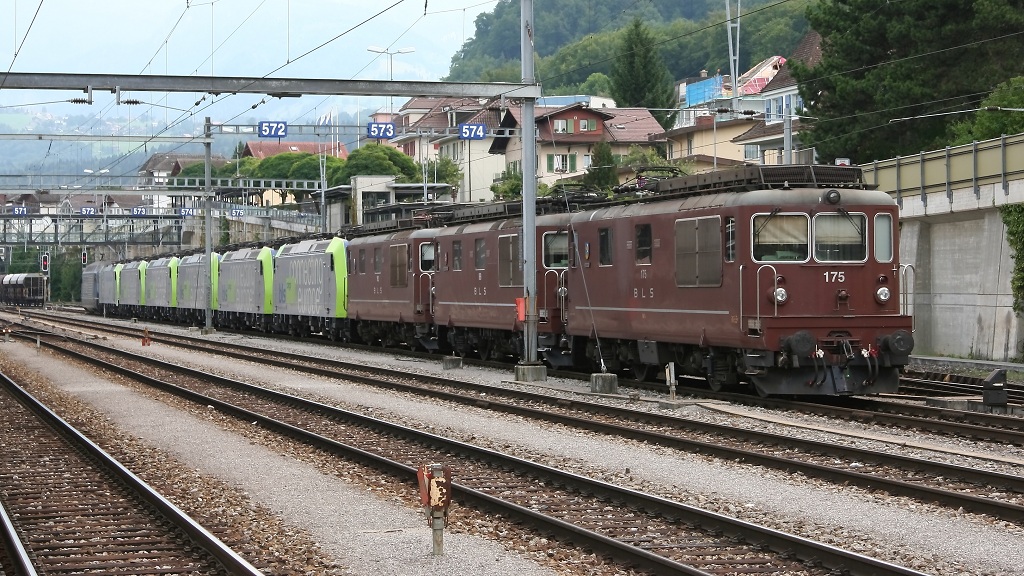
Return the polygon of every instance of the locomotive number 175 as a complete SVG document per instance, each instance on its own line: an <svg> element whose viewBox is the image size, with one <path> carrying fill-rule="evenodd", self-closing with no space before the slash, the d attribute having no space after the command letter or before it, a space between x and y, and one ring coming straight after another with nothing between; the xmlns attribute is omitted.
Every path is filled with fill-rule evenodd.
<svg viewBox="0 0 1024 576"><path fill-rule="evenodd" d="M826 283L841 283L845 282L845 272L841 271L827 271L823 273Z"/></svg>

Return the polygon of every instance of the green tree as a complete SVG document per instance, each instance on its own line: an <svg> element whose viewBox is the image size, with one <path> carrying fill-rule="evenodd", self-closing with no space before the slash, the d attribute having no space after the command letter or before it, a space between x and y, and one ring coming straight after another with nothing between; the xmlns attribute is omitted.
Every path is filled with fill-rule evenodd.
<svg viewBox="0 0 1024 576"><path fill-rule="evenodd" d="M1004 134L1016 134L1024 132L1024 77L1018 76L998 85L994 91L981 102L980 108L1001 108L1005 110L979 110L966 119L955 121L951 127L953 141L949 145L967 144L971 142L997 138Z"/></svg>
<svg viewBox="0 0 1024 576"><path fill-rule="evenodd" d="M499 181L492 184L490 189L494 195L495 200L512 200L522 197L523 187L523 178L522 173L506 168L502 173Z"/></svg>
<svg viewBox="0 0 1024 576"><path fill-rule="evenodd" d="M674 84L657 50L654 39L648 28L638 19L634 19L630 25L622 32L613 64L611 77L612 95L619 107L646 107L652 109L651 113L665 129L670 129L676 114L667 110L675 107Z"/></svg>
<svg viewBox="0 0 1024 576"><path fill-rule="evenodd" d="M288 178L294 180L314 180L318 181L321 179L320 164L320 155L308 154L291 165L288 174ZM341 169L344 164L345 160L332 156L326 156L325 173L328 187L335 185L331 180L332 175L337 179ZM307 196L306 192L300 191L292 192L296 202L304 200ZM331 167L335 167L334 171Z"/></svg>
<svg viewBox="0 0 1024 576"><path fill-rule="evenodd" d="M604 189L609 189L618 184L617 170L618 166L615 160L610 144L603 140L595 145L593 150L592 163L587 172L583 177L583 183L588 185Z"/></svg>
<svg viewBox="0 0 1024 576"><path fill-rule="evenodd" d="M642 146L634 144L630 146L627 154L622 157L618 163L622 166L626 166L634 169L641 166L666 166L671 164L656 149L648 146Z"/></svg>
<svg viewBox="0 0 1024 576"><path fill-rule="evenodd" d="M792 61L792 72L797 81L809 115L818 119L799 133L802 145L815 147L821 158L850 157L855 163L888 158L946 146L949 126L956 117L935 114L976 107L978 89L992 90L994 83L1024 72L1024 45L1018 35L1024 27L1024 0L988 0L968 3L962 0L908 0L882 3L875 0L824 0L810 5L806 14L812 28L822 35L821 62L811 68ZM891 119L917 117L903 122L890 123Z"/></svg>
<svg viewBox="0 0 1024 576"><path fill-rule="evenodd" d="M419 172L413 159L394 148L386 145L373 143L364 145L350 153L340 172L340 183L349 184L352 176L361 175L394 175L397 182L415 182L419 176Z"/></svg>
<svg viewBox="0 0 1024 576"><path fill-rule="evenodd" d="M436 160L428 160L426 168L426 181L431 182L448 183L451 187L453 198L457 198L458 191L464 174L450 157L440 157ZM420 163L420 168L416 182L423 182L423 167Z"/></svg>

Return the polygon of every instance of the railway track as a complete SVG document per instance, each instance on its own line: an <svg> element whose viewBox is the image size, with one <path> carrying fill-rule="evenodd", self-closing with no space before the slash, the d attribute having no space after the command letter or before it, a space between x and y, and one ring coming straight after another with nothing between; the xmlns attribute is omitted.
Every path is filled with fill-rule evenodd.
<svg viewBox="0 0 1024 576"><path fill-rule="evenodd" d="M3 565L5 573L15 575L48 574L203 574L256 575L260 572L131 473L85 437L37 401L14 381L2 376L0 383L0 495L3 511L3 540L12 549Z"/></svg>
<svg viewBox="0 0 1024 576"><path fill-rule="evenodd" d="M826 574L833 569L847 570L850 574L906 574L912 571L656 497L465 444L298 398L169 365L158 368L148 366L144 371L162 376L136 376L173 393L288 435L355 460L386 468L406 483L413 478L417 465L437 459L440 452L446 460L457 462L456 499L534 525L541 532L589 549L600 550L624 564L661 574L739 573L754 570L767 574L805 571L809 574ZM123 356L123 351L100 352L93 349L81 353L84 359L110 355ZM75 347L83 344L63 342L60 347ZM175 386L157 380L174 380Z"/></svg>
<svg viewBox="0 0 1024 576"><path fill-rule="evenodd" d="M990 515L1012 521L1024 521L1024 483L1019 474L997 472L985 469L992 463L979 456L981 467L967 467L833 442L819 442L750 429L718 425L661 414L575 400L571 402L545 394L474 384L444 378L420 376L412 380L402 373L345 362L188 337L164 334L153 336L156 341L267 364L332 378L341 377L374 386L384 386L399 390L507 412L683 450L795 472L841 484L846 483L905 496ZM855 419L870 422L888 417L882 411L894 404L878 401L877 412L861 412ZM958 431L974 434L973 426L951 420L935 425L945 432ZM131 330L116 329L118 333L136 334ZM1020 426L1020 419L1010 419Z"/></svg>

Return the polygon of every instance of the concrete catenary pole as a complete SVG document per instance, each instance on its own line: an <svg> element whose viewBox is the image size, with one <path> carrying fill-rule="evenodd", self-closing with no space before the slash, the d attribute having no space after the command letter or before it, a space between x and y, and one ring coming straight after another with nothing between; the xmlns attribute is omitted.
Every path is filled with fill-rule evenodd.
<svg viewBox="0 0 1024 576"><path fill-rule="evenodd" d="M521 260L523 267L524 294L526 306L523 361L516 368L516 379L522 381L546 380L546 371L544 365L538 362L538 336L536 244L536 204L537 184L536 177L537 167L536 148L535 99L527 96L523 100L521 134L522 148L523 190L522 208L523 216L523 232L521 236ZM521 38L522 84L532 84L536 83L533 56L533 43L535 31L533 21L533 0L521 0Z"/></svg>
<svg viewBox="0 0 1024 576"><path fill-rule="evenodd" d="M205 246L206 262L210 269L203 274L204 282L209 288L206 300L205 323L204 333L212 333L212 300L214 288L211 273L213 264L212 259L212 231L213 221L212 214L213 210L212 189L212 125L210 117L205 117L204 129L206 141L204 145L205 157L205 185L204 189L205 235Z"/></svg>

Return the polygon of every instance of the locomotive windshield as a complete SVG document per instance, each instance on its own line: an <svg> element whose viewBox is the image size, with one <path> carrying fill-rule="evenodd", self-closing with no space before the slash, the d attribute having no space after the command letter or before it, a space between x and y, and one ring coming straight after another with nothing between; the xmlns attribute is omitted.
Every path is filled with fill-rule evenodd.
<svg viewBox="0 0 1024 576"><path fill-rule="evenodd" d="M862 214L852 214L845 211L838 213L817 214L814 219L814 257L819 262L865 261L867 252L866 239L866 216Z"/></svg>
<svg viewBox="0 0 1024 576"><path fill-rule="evenodd" d="M753 219L753 260L760 262L783 261L804 261L808 259L809 234L808 217L804 214L779 214L775 212L769 214L755 215Z"/></svg>
<svg viewBox="0 0 1024 576"><path fill-rule="evenodd" d="M567 268L569 259L568 242L568 232L548 232L543 235L543 250L544 266L547 268Z"/></svg>

